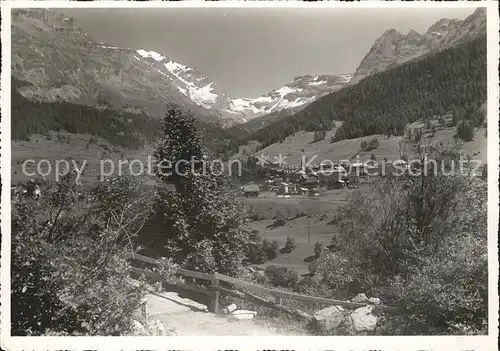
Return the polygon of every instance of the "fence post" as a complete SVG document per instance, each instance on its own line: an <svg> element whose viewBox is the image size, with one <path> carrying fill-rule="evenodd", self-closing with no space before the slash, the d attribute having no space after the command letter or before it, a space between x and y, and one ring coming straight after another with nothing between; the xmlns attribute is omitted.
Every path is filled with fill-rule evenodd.
<svg viewBox="0 0 500 351"><path fill-rule="evenodd" d="M275 296L274 298L275 304L280 305L282 304L282 298L278 296Z"/></svg>
<svg viewBox="0 0 500 351"><path fill-rule="evenodd" d="M219 280L214 276L211 282L212 283L212 287L214 290L214 298L212 302L212 309L213 313L218 314L219 312L220 292L217 288L218 288L219 284Z"/></svg>

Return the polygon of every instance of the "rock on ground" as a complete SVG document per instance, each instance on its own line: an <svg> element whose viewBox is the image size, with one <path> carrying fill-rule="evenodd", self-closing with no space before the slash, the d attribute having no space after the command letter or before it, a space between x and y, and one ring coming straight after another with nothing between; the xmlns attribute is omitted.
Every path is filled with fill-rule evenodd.
<svg viewBox="0 0 500 351"><path fill-rule="evenodd" d="M227 314L228 314L236 310L237 310L237 305L233 303L233 304L228 305L228 306L223 309L222 308L222 313Z"/></svg>
<svg viewBox="0 0 500 351"><path fill-rule="evenodd" d="M366 306L357 309L350 314L349 318L353 329L358 332L363 331L369 331L374 330L378 321L378 317L373 314L374 306Z"/></svg>
<svg viewBox="0 0 500 351"><path fill-rule="evenodd" d="M381 304L381 302L380 298L372 297L370 299L369 297L369 302L373 304L377 305Z"/></svg>
<svg viewBox="0 0 500 351"><path fill-rule="evenodd" d="M367 303L369 300L366 295L367 294L361 293L357 295L350 301L357 303Z"/></svg>
<svg viewBox="0 0 500 351"><path fill-rule="evenodd" d="M237 319L243 320L244 319L253 319L257 314L258 313L254 311L244 310L236 310L230 313L231 316Z"/></svg>
<svg viewBox="0 0 500 351"><path fill-rule="evenodd" d="M327 308L326 308L314 313L312 322L311 323L315 331L325 333L329 332L339 326L342 321L344 317L342 311L336 306L332 306Z"/></svg>

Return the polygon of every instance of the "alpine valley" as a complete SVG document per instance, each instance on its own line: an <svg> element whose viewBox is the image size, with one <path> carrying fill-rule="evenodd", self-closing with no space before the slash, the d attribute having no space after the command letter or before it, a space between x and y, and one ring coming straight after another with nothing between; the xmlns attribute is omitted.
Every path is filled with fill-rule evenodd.
<svg viewBox="0 0 500 351"><path fill-rule="evenodd" d="M42 103L68 103L101 109L105 108L135 114L144 114L159 117L163 115L166 102L173 102L191 110L202 122L215 123L224 127L238 125L237 130L254 131L276 120L295 114L313 102L324 96L356 83L370 75L396 67L408 61L429 55L471 40L484 33L486 29L486 18L485 9L479 8L465 20L443 19L433 24L424 35L411 30L406 36L391 28L377 39L354 73L338 74L308 75L296 77L292 81L257 98L231 97L217 89L216 83L196 69L170 59L167 53L159 53L150 48L119 48L94 40L79 28L75 20L53 10L41 9L21 9L13 11L12 22L12 78L22 84L15 84L16 91L26 100Z"/></svg>
<svg viewBox="0 0 500 351"><path fill-rule="evenodd" d="M365 76L388 69L432 51L438 51L474 37L485 30L485 9L478 9L464 21L443 19L432 25L424 35L412 31L405 36L392 29L378 38L354 74L332 74L299 76L283 86L256 98L232 97L218 90L216 83L196 69L171 60L166 53L157 53L154 49L126 48L113 47L93 39L81 30L74 19L52 10L38 9L14 10L12 20L12 77L27 83L18 90L24 97L32 100L53 102L60 101L96 106L104 106L132 112L145 112L150 115L159 116L163 115L165 103L174 102L193 111L196 115L207 121L218 121L225 126L246 122L254 118L278 113L283 116L294 113L321 97L360 80Z"/></svg>
<svg viewBox="0 0 500 351"><path fill-rule="evenodd" d="M20 94L29 99L47 101L65 101L74 103L103 106L132 111L143 111L155 116L161 116L164 112L165 103L173 101L191 110L197 115L211 121L219 120L224 125L243 122L253 118L284 109L303 106L328 93L338 90L352 79L350 74L296 77L291 83L256 98L233 98L218 90L217 84L196 69L174 61L163 54L151 50L113 47L94 40L80 29L74 20L52 10L31 9L13 11L12 26L12 74L16 79L29 83L20 89Z"/></svg>

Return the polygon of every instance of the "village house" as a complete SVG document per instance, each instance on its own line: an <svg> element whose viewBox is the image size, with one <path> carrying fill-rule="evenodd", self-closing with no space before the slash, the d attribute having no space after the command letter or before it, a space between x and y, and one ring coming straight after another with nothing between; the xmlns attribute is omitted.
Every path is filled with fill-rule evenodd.
<svg viewBox="0 0 500 351"><path fill-rule="evenodd" d="M333 182L337 182L346 178L347 174L346 170L342 166L334 165L336 166L325 168L319 168L321 169L314 173L318 178L319 182L323 184L329 184Z"/></svg>
<svg viewBox="0 0 500 351"><path fill-rule="evenodd" d="M318 177L314 176L311 176L306 179L305 179L300 183L300 187L303 188L310 189L315 188L319 186L319 181Z"/></svg>
<svg viewBox="0 0 500 351"><path fill-rule="evenodd" d="M291 195L298 194L300 193L300 189L298 188L296 184L288 183L281 183L278 189L278 190L277 194L282 195L282 194Z"/></svg>
<svg viewBox="0 0 500 351"><path fill-rule="evenodd" d="M243 192L245 197L258 197L259 195L260 190L258 185L252 182L245 184L242 188Z"/></svg>

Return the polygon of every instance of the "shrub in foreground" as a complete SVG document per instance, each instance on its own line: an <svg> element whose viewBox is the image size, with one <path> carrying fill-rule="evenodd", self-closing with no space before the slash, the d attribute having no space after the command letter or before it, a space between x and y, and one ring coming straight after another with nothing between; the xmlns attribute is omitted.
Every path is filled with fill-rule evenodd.
<svg viewBox="0 0 500 351"><path fill-rule="evenodd" d="M22 198L12 204L12 293L12 335L117 335L131 329L131 317L144 295L144 283L133 284L130 278L128 258L133 249L134 234L140 226L148 208L146 204L147 192L131 179L120 178L115 182L97 184L91 191L77 188L72 174L56 185L56 189L48 190L43 207Z"/></svg>
<svg viewBox="0 0 500 351"><path fill-rule="evenodd" d="M286 267L272 265L265 268L264 272L266 276L269 280L272 285L290 288L294 288L297 284L300 279L299 273L294 270Z"/></svg>

